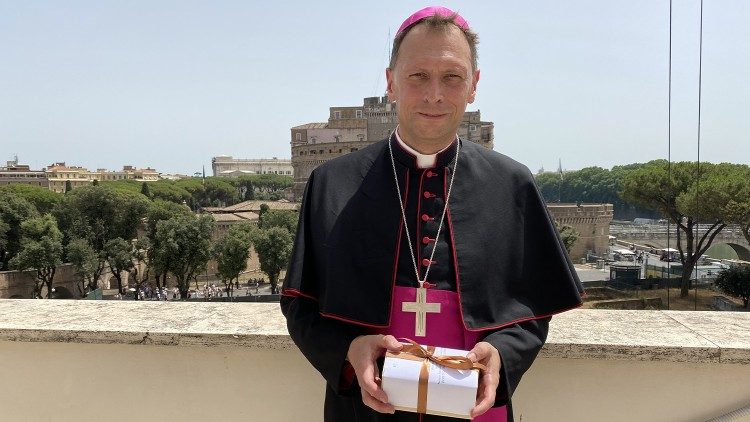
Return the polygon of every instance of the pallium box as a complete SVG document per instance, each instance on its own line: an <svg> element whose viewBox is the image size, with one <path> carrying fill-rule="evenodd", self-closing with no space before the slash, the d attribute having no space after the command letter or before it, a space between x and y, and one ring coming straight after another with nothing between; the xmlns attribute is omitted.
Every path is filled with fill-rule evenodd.
<svg viewBox="0 0 750 422"><path fill-rule="evenodd" d="M475 405L479 376L479 364L473 364L466 357L469 351L439 347L421 346L414 344L406 344L401 352L388 352L384 361L382 375L382 387L388 396L390 402L397 410L430 414L457 418L470 419L469 413Z"/></svg>

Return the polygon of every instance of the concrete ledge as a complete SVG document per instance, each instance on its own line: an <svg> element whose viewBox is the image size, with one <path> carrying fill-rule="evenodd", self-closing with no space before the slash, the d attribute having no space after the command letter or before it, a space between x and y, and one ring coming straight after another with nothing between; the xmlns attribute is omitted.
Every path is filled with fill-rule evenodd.
<svg viewBox="0 0 750 422"><path fill-rule="evenodd" d="M270 350L291 350L296 349L287 333L284 319L276 303L202 303L169 302L26 300L0 300L0 341L127 344L139 344L173 346L226 346ZM588 359L712 363L750 364L750 313L738 312L620 311L579 309L554 317L548 340L540 356L544 358Z"/></svg>

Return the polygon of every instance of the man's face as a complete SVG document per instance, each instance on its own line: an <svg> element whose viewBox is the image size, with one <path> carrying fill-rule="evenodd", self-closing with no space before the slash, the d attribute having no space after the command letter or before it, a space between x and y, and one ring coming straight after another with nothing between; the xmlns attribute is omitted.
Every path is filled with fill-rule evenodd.
<svg viewBox="0 0 750 422"><path fill-rule="evenodd" d="M479 74L479 70L473 71L469 45L460 29L452 26L449 31L431 30L425 25L417 25L408 32L400 47L394 68L386 70L389 98L397 102L397 112L399 120L399 134L405 142L419 151L425 153L434 153L453 141L467 105L474 101Z"/></svg>

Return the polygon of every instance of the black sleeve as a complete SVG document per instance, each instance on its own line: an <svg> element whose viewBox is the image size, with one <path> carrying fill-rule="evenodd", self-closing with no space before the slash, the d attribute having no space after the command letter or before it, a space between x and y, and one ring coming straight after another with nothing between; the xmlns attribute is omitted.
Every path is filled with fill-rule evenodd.
<svg viewBox="0 0 750 422"><path fill-rule="evenodd" d="M281 297L281 309L287 320L287 326L291 337L300 350L307 359L321 374L334 391L338 394L345 393L349 386L346 375L342 373L348 365L346 357L351 341L360 334L358 327L332 319L323 317L319 313L317 303L313 300L300 296L296 297L285 296Z"/></svg>
<svg viewBox="0 0 750 422"><path fill-rule="evenodd" d="M350 383L345 381L354 373L346 373L351 367L345 359L351 342L360 333L362 328L333 319L324 317L320 313L317 298L319 289L315 255L316 237L313 233L313 203L315 195L314 171L308 181L302 203L294 246L283 285L280 303L282 312L286 318L288 331L292 339L306 358L321 374L335 392L340 393L347 389Z"/></svg>
<svg viewBox="0 0 750 422"><path fill-rule="evenodd" d="M496 394L495 407L506 405L512 396L523 375L531 366L546 340L551 316L540 319L527 321L515 324L487 335L483 340L494 346L499 352L501 359L500 381Z"/></svg>

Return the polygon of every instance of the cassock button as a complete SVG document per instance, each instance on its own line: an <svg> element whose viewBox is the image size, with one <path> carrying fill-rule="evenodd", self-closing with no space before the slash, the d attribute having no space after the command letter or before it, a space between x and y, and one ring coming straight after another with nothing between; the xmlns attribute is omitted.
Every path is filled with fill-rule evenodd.
<svg viewBox="0 0 750 422"><path fill-rule="evenodd" d="M435 261L430 261L430 259L426 258L422 260L422 265L425 266L429 266L431 263L434 264L437 262Z"/></svg>
<svg viewBox="0 0 750 422"><path fill-rule="evenodd" d="M422 238L422 243L425 244L425 245L430 243L433 239L430 238L426 236Z"/></svg>
<svg viewBox="0 0 750 422"><path fill-rule="evenodd" d="M427 199L434 197L435 197L435 195L428 191L425 191L423 194L424 198Z"/></svg>
<svg viewBox="0 0 750 422"><path fill-rule="evenodd" d="M426 214L422 214L421 218L423 222L426 222L434 219L430 217L430 216Z"/></svg>
<svg viewBox="0 0 750 422"><path fill-rule="evenodd" d="M438 173L433 173L433 172L428 170L426 174L427 177L430 178L438 175L436 174Z"/></svg>

